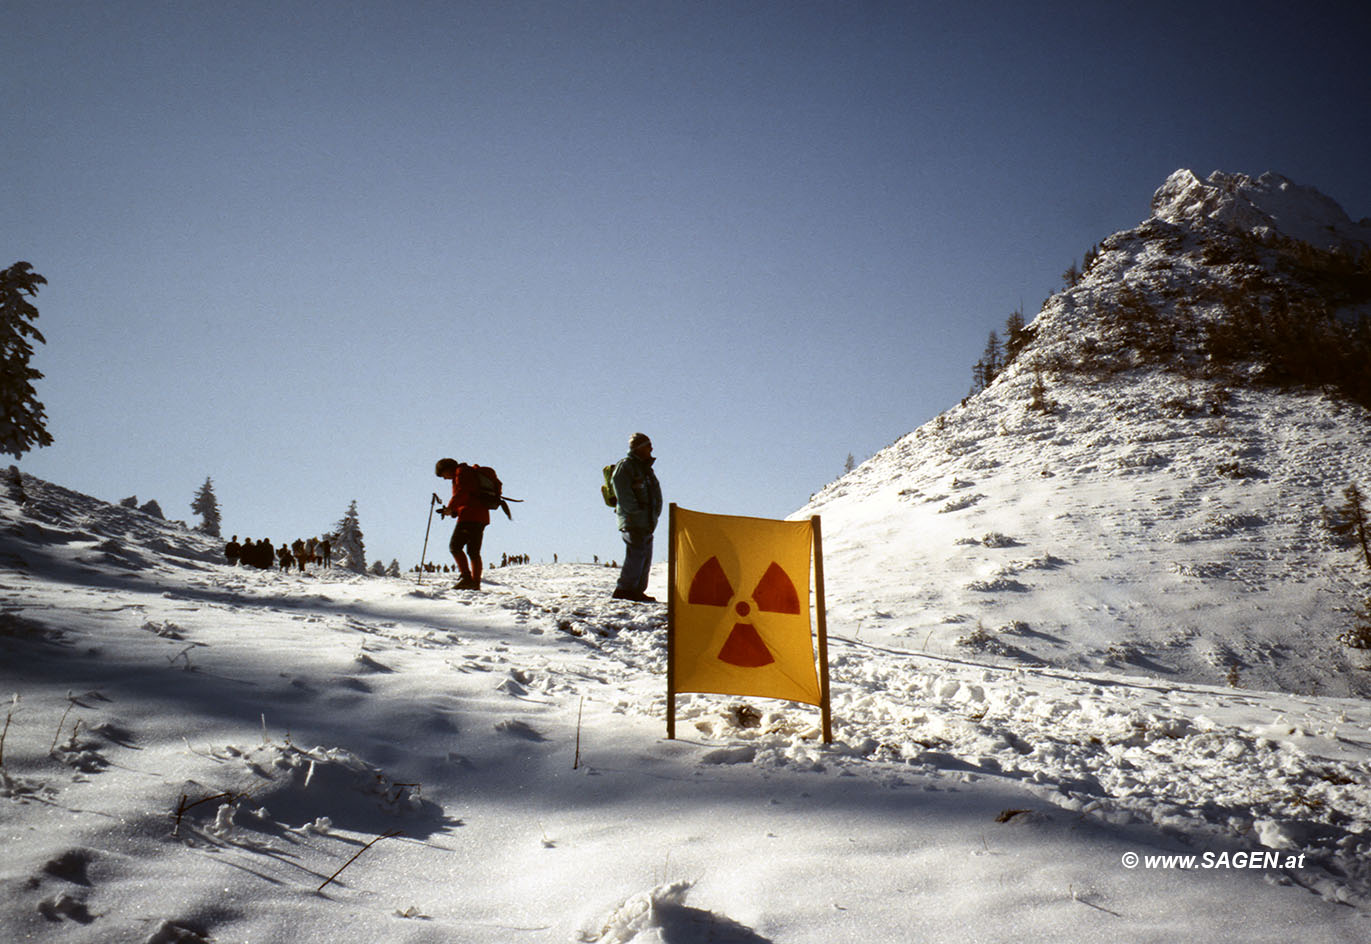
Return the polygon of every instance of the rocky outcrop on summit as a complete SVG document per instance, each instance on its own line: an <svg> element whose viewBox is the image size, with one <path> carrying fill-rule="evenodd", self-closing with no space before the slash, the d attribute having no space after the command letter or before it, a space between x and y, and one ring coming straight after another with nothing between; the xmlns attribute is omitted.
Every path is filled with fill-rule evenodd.
<svg viewBox="0 0 1371 944"><path fill-rule="evenodd" d="M1371 408L1371 225L1354 224L1335 203L1316 191L1267 173L1258 179L1215 172L1204 184L1189 171L1176 171L1152 197L1153 216L1135 228L1103 239L1078 281L1048 300L1030 328L1033 341L1018 359L1026 369L1093 376L1151 365L1231 383L1258 382L1289 387L1330 387Z"/></svg>
<svg viewBox="0 0 1371 944"><path fill-rule="evenodd" d="M1354 223L1337 203L1313 188L1296 184L1281 175L1266 173L1254 179L1246 175L1216 171L1203 181L1189 169L1175 171L1154 195L1151 206L1154 219L1184 226L1197 226L1212 222L1231 231L1261 238L1279 234L1324 249L1348 249L1358 252L1371 248L1371 218Z"/></svg>
<svg viewBox="0 0 1371 944"><path fill-rule="evenodd" d="M1149 673L1201 682L1330 694L1371 694L1366 654L1338 643L1371 591L1371 572L1325 525L1349 484L1371 495L1371 252L1367 231L1324 196L1279 177L1176 172L1156 191L1149 220L1102 241L1075 282L1047 300L987 388L885 449L814 496L796 516L823 514L831 625L856 625L865 640L977 658L1039 663L1077 670Z"/></svg>

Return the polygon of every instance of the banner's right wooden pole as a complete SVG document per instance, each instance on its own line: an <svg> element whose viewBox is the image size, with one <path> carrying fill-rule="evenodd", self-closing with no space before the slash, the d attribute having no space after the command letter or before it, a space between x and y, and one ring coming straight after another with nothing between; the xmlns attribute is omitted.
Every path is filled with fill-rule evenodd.
<svg viewBox="0 0 1371 944"><path fill-rule="evenodd" d="M668 586L667 665L667 702L666 707L667 739L675 739L675 621L676 599L676 517L677 505L672 502L669 506Z"/></svg>
<svg viewBox="0 0 1371 944"><path fill-rule="evenodd" d="M832 726L829 671L827 646L826 615L824 599L824 583L822 557L822 544L820 515L811 517L813 539L816 604L816 615L820 670L822 724L824 744L832 743Z"/></svg>

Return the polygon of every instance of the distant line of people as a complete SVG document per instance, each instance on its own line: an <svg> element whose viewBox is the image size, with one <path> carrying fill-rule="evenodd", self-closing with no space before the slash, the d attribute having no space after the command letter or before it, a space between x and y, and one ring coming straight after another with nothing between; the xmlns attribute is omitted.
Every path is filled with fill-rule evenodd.
<svg viewBox="0 0 1371 944"><path fill-rule="evenodd" d="M277 566L282 571L288 571L296 566L304 573L309 563L325 568L331 568L331 543L328 537L303 539L297 539L290 545L284 544L275 549L270 538L263 538L255 541L249 537L240 542L235 534L225 546L224 551L227 562L235 566L240 564L264 570Z"/></svg>
<svg viewBox="0 0 1371 944"><path fill-rule="evenodd" d="M416 564L411 568L411 572L436 573L460 573L459 568L454 565L442 564L431 562L425 562L422 567ZM531 563L531 554L511 555L506 553L502 555L499 567L506 567ZM558 562L557 557L554 553L554 563Z"/></svg>

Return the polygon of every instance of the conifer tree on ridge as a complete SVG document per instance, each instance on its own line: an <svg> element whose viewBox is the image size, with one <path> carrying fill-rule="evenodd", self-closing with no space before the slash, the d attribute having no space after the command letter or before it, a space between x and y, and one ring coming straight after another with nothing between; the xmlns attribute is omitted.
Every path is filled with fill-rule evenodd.
<svg viewBox="0 0 1371 944"><path fill-rule="evenodd" d="M53 440L46 428L46 417L43 404L37 400L32 382L43 377L42 373L28 365L34 349L27 338L46 344L42 335L32 324L38 317L38 310L25 296L33 296L47 280L33 271L30 263L21 261L0 272L0 453L8 453L17 459L32 448L51 445Z"/></svg>
<svg viewBox="0 0 1371 944"><path fill-rule="evenodd" d="M196 530L214 537L221 537L221 518L217 498L214 493L211 476L207 476L206 480L197 492L190 506L194 513L201 516L202 521Z"/></svg>
<svg viewBox="0 0 1371 944"><path fill-rule="evenodd" d="M363 536L359 523L356 499L352 500L344 517L334 528L333 555L339 566L358 573L366 573L366 566Z"/></svg>

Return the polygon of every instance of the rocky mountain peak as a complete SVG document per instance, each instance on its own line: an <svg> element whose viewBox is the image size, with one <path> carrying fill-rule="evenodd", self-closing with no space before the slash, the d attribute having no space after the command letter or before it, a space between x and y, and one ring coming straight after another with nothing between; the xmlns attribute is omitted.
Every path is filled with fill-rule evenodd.
<svg viewBox="0 0 1371 944"><path fill-rule="evenodd" d="M1103 240L1029 324L1009 333L1008 355L980 390L821 490L798 515L823 514L830 611L878 640L952 657L959 653L1062 668L1138 672L1216 684L1371 695L1361 657L1340 642L1371 587L1365 564L1326 526L1352 485L1371 492L1371 258L1352 238L1363 229L1320 193L1275 175L1211 174L1207 181L1179 170L1156 192L1149 220Z"/></svg>
<svg viewBox="0 0 1371 944"><path fill-rule="evenodd" d="M1244 174L1215 171L1202 181L1192 170L1180 169L1171 174L1151 199L1153 218L1184 226L1217 225L1229 231L1264 238L1280 235L1323 249L1344 249L1355 253L1371 247L1371 219L1354 223L1336 202L1314 188L1297 184L1283 176L1268 172L1254 178Z"/></svg>

